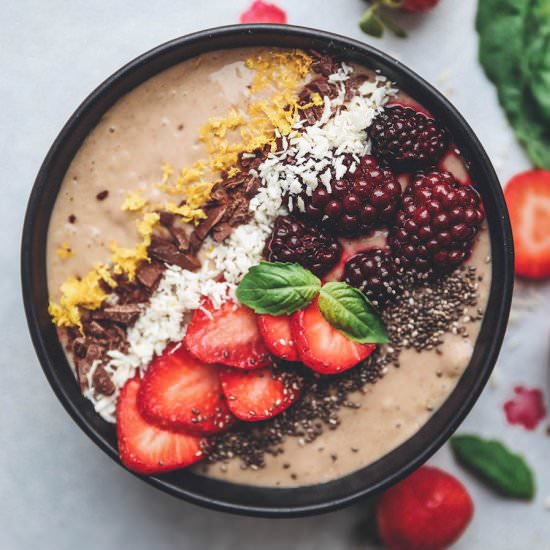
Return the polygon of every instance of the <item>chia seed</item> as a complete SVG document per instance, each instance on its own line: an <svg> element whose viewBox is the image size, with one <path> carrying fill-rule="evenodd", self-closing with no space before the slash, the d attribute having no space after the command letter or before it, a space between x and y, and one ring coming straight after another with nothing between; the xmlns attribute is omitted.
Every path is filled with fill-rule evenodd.
<svg viewBox="0 0 550 550"><path fill-rule="evenodd" d="M286 437L297 437L304 446L314 441L327 429L335 429L340 425L339 411L343 408L359 409L361 405L352 400L352 393L365 392L366 386L374 384L386 374L391 366L398 368L402 349L413 349L419 352L433 350L440 356L445 334L455 332L467 338L468 333L464 323L470 324L482 319L483 311L477 307L479 297L475 265L461 268L437 281L403 281L395 301L387 305L381 313L389 338L390 345L380 346L362 363L340 375L322 376L299 364L281 364L280 368L288 384L294 384L303 388L302 395L292 406L273 418L260 422L242 423L232 430L209 438L202 446L209 463L225 462L234 457L240 458L242 469L257 469L265 467L267 455L276 456L284 452L281 445ZM285 462L283 468L288 469L291 465Z"/></svg>

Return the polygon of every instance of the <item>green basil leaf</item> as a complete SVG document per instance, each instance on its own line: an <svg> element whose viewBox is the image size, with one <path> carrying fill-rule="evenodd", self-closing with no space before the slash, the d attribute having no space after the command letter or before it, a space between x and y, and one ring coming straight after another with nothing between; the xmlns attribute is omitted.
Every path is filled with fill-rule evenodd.
<svg viewBox="0 0 550 550"><path fill-rule="evenodd" d="M275 315L290 314L307 306L317 295L321 287L321 281L309 271L296 263L262 262L255 266L251 267L237 288L236 295L239 301L259 314L270 314Z"/></svg>
<svg viewBox="0 0 550 550"><path fill-rule="evenodd" d="M474 473L482 480L498 492L505 496L529 500L533 498L535 493L534 475L522 456L512 453L501 442L494 440L486 440L474 435L459 435L451 438L450 443L454 454L458 461Z"/></svg>
<svg viewBox="0 0 550 550"><path fill-rule="evenodd" d="M377 311L364 294L359 290L343 282L329 282L322 287L318 302L320 310L327 321L335 328L339 330L348 338L359 343L383 344L388 342L388 337Z"/></svg>

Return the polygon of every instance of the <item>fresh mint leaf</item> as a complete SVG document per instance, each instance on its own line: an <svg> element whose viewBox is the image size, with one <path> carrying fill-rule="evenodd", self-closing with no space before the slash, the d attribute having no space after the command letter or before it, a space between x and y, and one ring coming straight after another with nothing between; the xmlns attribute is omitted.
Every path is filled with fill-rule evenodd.
<svg viewBox="0 0 550 550"><path fill-rule="evenodd" d="M259 314L268 314L275 315L290 314L307 306L317 295L321 287L321 281L309 271L296 263L262 262L255 266L251 267L237 288L236 295L239 301Z"/></svg>
<svg viewBox="0 0 550 550"><path fill-rule="evenodd" d="M529 500L533 498L535 493L534 475L522 456L512 453L500 442L496 440L486 440L474 435L459 435L451 438L450 442L453 453L459 462L474 473L483 481L497 491L505 496Z"/></svg>
<svg viewBox="0 0 550 550"><path fill-rule="evenodd" d="M329 282L322 287L319 298L319 308L326 320L335 328L339 330L348 338L359 343L383 344L388 342L387 334L376 310L361 291L343 282Z"/></svg>

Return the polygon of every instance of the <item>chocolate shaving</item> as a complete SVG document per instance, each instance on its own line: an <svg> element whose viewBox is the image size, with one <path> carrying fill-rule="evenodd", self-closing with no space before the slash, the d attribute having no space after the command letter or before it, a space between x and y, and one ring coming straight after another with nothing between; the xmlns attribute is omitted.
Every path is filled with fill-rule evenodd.
<svg viewBox="0 0 550 550"><path fill-rule="evenodd" d="M183 252L188 252L190 248L190 242L189 237L184 229L180 227L170 226L169 229L170 234L174 239L179 250Z"/></svg>
<svg viewBox="0 0 550 550"><path fill-rule="evenodd" d="M189 253L182 253L175 244L167 239L162 238L154 235L151 240L151 244L148 249L149 256L159 261L178 266L184 269L193 271L199 268L201 264L197 257Z"/></svg>
<svg viewBox="0 0 550 550"><path fill-rule="evenodd" d="M311 71L315 73L320 74L325 77L327 77L337 72L338 68L338 64L336 60L331 56L315 51L311 51L310 54L313 59L311 66Z"/></svg>
<svg viewBox="0 0 550 550"><path fill-rule="evenodd" d="M205 239L208 234L213 227L222 220L227 209L227 206L223 205L221 206L217 206L209 209L205 209L205 211L207 218L200 223L198 227L194 231L196 235L201 241Z"/></svg>
<svg viewBox="0 0 550 550"><path fill-rule="evenodd" d="M107 320L116 322L125 325L131 325L137 318L141 312L141 308L139 304L117 304L112 306L108 306L93 312L92 317L96 320Z"/></svg>
<svg viewBox="0 0 550 550"><path fill-rule="evenodd" d="M115 391L116 388L114 384L106 371L103 366L99 365L95 370L92 377L92 384L95 391L100 394L107 395L112 395Z"/></svg>
<svg viewBox="0 0 550 550"><path fill-rule="evenodd" d="M232 232L234 228L229 224L224 222L217 225L212 231L212 237L214 241L219 242L223 242Z"/></svg>
<svg viewBox="0 0 550 550"><path fill-rule="evenodd" d="M107 190L103 190L96 195L96 199L99 201L102 201L106 199L109 193L109 191Z"/></svg>
<svg viewBox="0 0 550 550"><path fill-rule="evenodd" d="M152 291L157 285L164 271L164 267L160 264L155 262L147 263L149 262L141 262L136 271L136 277L139 282L140 283L149 290Z"/></svg>
<svg viewBox="0 0 550 550"><path fill-rule="evenodd" d="M170 228L174 223L175 219L175 215L172 213L165 211L160 211L159 214L159 220L161 225L167 228Z"/></svg>

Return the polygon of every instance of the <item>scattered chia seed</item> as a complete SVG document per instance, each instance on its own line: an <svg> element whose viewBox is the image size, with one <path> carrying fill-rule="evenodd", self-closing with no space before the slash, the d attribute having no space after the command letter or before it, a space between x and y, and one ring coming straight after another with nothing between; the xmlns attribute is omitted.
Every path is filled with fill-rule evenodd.
<svg viewBox="0 0 550 550"><path fill-rule="evenodd" d="M364 392L367 385L374 384L386 374L390 366L399 367L399 357L402 349L413 349L419 352L433 350L440 356L444 334L451 332L467 337L467 331L464 323L470 324L482 319L483 311L476 306L479 298L476 267L470 266L461 268L439 280L419 283L412 280L401 283L399 296L380 313L386 327L391 344L379 348L361 364L339 375L322 376L299 364L280 367L288 383L303 386L302 396L293 406L271 419L261 422L241 423L234 430L211 437L202 446L209 463L225 462L234 457L239 457L242 469L265 467L265 455L276 456L284 452L282 444L287 436L298 437L301 446L312 442L327 429L336 429L340 423L339 412L343 407L356 409L361 406L351 399L354 392ZM284 463L283 468L288 469L292 465Z"/></svg>

